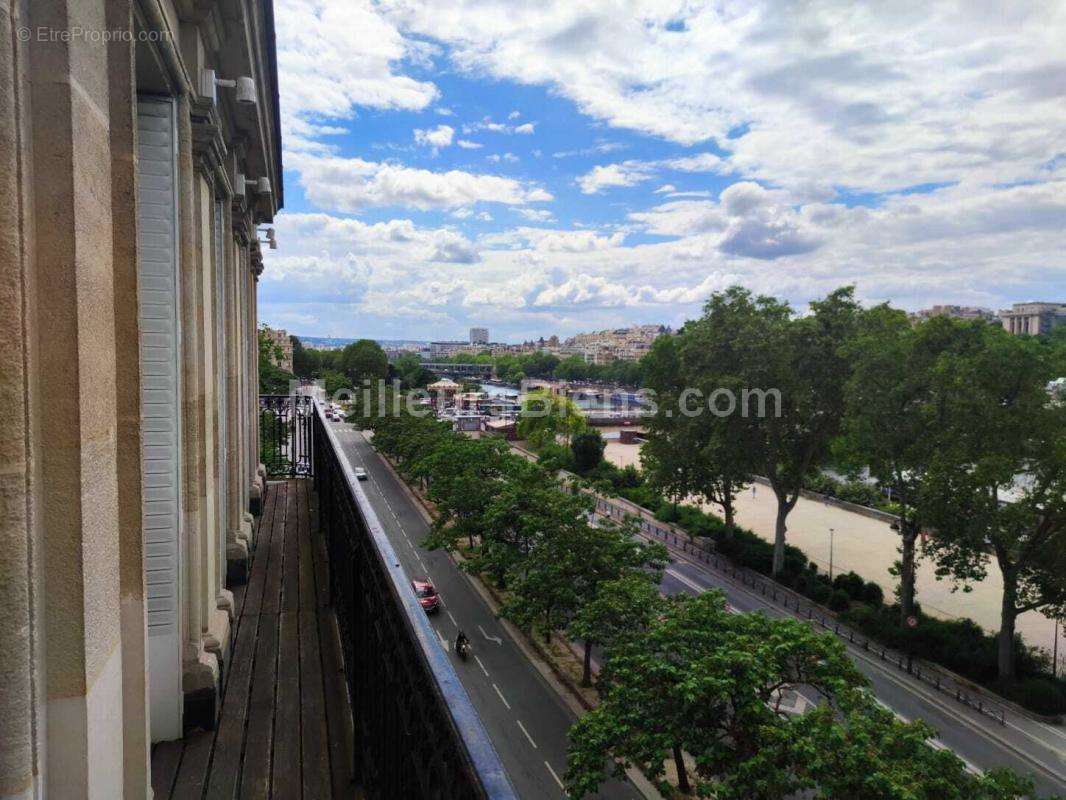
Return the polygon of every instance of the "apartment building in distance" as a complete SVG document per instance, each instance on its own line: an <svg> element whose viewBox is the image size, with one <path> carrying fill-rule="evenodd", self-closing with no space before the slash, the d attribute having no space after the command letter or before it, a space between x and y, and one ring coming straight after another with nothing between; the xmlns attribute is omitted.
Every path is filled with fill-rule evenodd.
<svg viewBox="0 0 1066 800"><path fill-rule="evenodd" d="M489 330L484 327L471 327L469 333L469 342L473 345L485 345L489 343Z"/></svg>
<svg viewBox="0 0 1066 800"><path fill-rule="evenodd" d="M665 325L647 324L594 332L577 334L565 340L558 348L558 354L565 356L579 356L588 363L601 365L617 361L636 361L648 353L654 340L670 330Z"/></svg>
<svg viewBox="0 0 1066 800"><path fill-rule="evenodd" d="M948 304L939 304L915 312L910 315L911 321L915 323L939 316L945 316L967 320L981 319L987 321L993 321L997 318L995 312L987 308L972 306L963 306Z"/></svg>
<svg viewBox="0 0 1066 800"><path fill-rule="evenodd" d="M258 450L257 282L263 268L257 229L272 221L283 200L273 9L271 0L11 0L0 5L0 309L5 346L0 353L0 390L9 416L0 430L0 539L0 798L149 798L151 743L179 739L188 728L214 727L233 643L234 607L231 579L247 562L254 532L252 515L266 487Z"/></svg>
<svg viewBox="0 0 1066 800"><path fill-rule="evenodd" d="M274 350L271 355L274 364L281 369L291 373L293 369L293 345L290 337L285 329L273 329L264 325L261 329L274 346Z"/></svg>
<svg viewBox="0 0 1066 800"><path fill-rule="evenodd" d="M1046 334L1058 326L1066 324L1066 303L1042 302L1014 303L1011 309L1001 310L998 316L1005 330L1014 335L1039 335Z"/></svg>

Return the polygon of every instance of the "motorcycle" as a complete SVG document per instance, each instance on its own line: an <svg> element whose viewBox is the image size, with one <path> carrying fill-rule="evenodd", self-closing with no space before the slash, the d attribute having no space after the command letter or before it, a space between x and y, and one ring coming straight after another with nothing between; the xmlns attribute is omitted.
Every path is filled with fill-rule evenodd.
<svg viewBox="0 0 1066 800"><path fill-rule="evenodd" d="M469 652L470 646L469 642L466 638L457 639L455 646L455 650L458 656L465 661Z"/></svg>

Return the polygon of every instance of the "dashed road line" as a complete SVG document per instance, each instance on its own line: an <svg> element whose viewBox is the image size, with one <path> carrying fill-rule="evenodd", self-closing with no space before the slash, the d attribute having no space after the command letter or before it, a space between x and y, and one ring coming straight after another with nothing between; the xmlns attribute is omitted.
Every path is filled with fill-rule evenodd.
<svg viewBox="0 0 1066 800"><path fill-rule="evenodd" d="M492 685L502 703L503 703L508 710L512 708L497 685L494 682Z"/></svg>
<svg viewBox="0 0 1066 800"><path fill-rule="evenodd" d="M453 625L457 628L459 627L457 622L451 612L446 610L446 613Z"/></svg>
<svg viewBox="0 0 1066 800"><path fill-rule="evenodd" d="M476 662L477 662L482 671L487 678L489 676L489 672L481 661L479 657L475 655L474 657Z"/></svg>
<svg viewBox="0 0 1066 800"><path fill-rule="evenodd" d="M552 767L549 762L545 761L545 765L548 770L551 774L558 786L565 791L565 786L560 778Z"/></svg>
<svg viewBox="0 0 1066 800"><path fill-rule="evenodd" d="M534 749L537 749L537 745L521 721L522 720L516 720L517 723Z"/></svg>
<svg viewBox="0 0 1066 800"><path fill-rule="evenodd" d="M449 642L444 636L438 629L434 628L435 631L440 641L442 646L446 651L450 650Z"/></svg>

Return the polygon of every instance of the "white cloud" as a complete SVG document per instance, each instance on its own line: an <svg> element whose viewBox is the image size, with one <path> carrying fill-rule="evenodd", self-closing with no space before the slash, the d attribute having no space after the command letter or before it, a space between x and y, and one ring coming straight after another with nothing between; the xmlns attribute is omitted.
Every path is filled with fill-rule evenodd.
<svg viewBox="0 0 1066 800"><path fill-rule="evenodd" d="M596 194L607 188L631 186L649 179L652 173L645 164L636 161L596 166L589 172L577 179L578 184L583 194Z"/></svg>
<svg viewBox="0 0 1066 800"><path fill-rule="evenodd" d="M661 166L671 169L687 172L715 172L722 168L724 162L719 156L709 152L705 152L689 156L667 160L660 162Z"/></svg>
<svg viewBox="0 0 1066 800"><path fill-rule="evenodd" d="M453 140L455 129L448 125L442 124L435 128L426 130L420 129L414 129L414 138L417 144L426 146L430 146L435 149L450 146Z"/></svg>
<svg viewBox="0 0 1066 800"><path fill-rule="evenodd" d="M479 149L483 147L483 145L479 143L472 141L463 139L459 139L456 143L460 148L465 149Z"/></svg>
<svg viewBox="0 0 1066 800"><path fill-rule="evenodd" d="M655 194L668 194L676 192L676 187L671 184L664 184L654 191Z"/></svg>
<svg viewBox="0 0 1066 800"><path fill-rule="evenodd" d="M513 120L518 118L522 115L519 111L515 110L508 114L508 119Z"/></svg>
<svg viewBox="0 0 1066 800"><path fill-rule="evenodd" d="M514 133L519 134L531 135L535 132L535 127L534 123L525 123L520 125L519 125L514 128Z"/></svg>
<svg viewBox="0 0 1066 800"><path fill-rule="evenodd" d="M471 74L543 86L572 100L583 113L608 124L688 145L711 140L730 147L732 166L754 178L794 188L806 183L881 191L926 183L958 181L979 176L987 183L1030 179L1061 150L1061 131L1066 125L1061 51L1066 34L1066 4L1031 1L985 7L962 3L928 4L915 0L858 7L832 0L789 6L764 1L741 5L705 3L664 4L658 0L634 0L621 14L613 4L590 5L559 2L517 4L508 0L389 0L382 5L387 18L403 30L448 44L451 63Z"/></svg>
<svg viewBox="0 0 1066 800"><path fill-rule="evenodd" d="M300 173L300 183L309 201L318 207L350 212L377 206L401 206L423 210L434 208L454 208L480 202L494 202L511 205L550 201L553 196L540 187L503 177L455 170L436 172L383 162L372 162L361 159L302 154L289 157L288 166Z"/></svg>
<svg viewBox="0 0 1066 800"><path fill-rule="evenodd" d="M528 220L534 222L548 222L554 219L552 212L546 209L539 209L520 207L515 209L516 213Z"/></svg>
<svg viewBox="0 0 1066 800"><path fill-rule="evenodd" d="M284 144L288 150L315 150L315 138L325 134L330 125L322 121L351 119L359 108L421 110L437 99L439 92L433 83L410 78L397 69L401 61L425 52L426 44L418 44L404 37L393 24L363 0L278 0L276 6L278 67Z"/></svg>

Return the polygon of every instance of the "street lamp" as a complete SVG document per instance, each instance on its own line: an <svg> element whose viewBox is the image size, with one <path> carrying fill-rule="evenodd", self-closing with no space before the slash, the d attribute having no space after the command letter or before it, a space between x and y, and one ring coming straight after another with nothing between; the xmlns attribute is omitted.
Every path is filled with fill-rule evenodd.
<svg viewBox="0 0 1066 800"><path fill-rule="evenodd" d="M830 543L829 566L829 576L831 582L833 578L833 561L834 539L834 527L829 527Z"/></svg>

